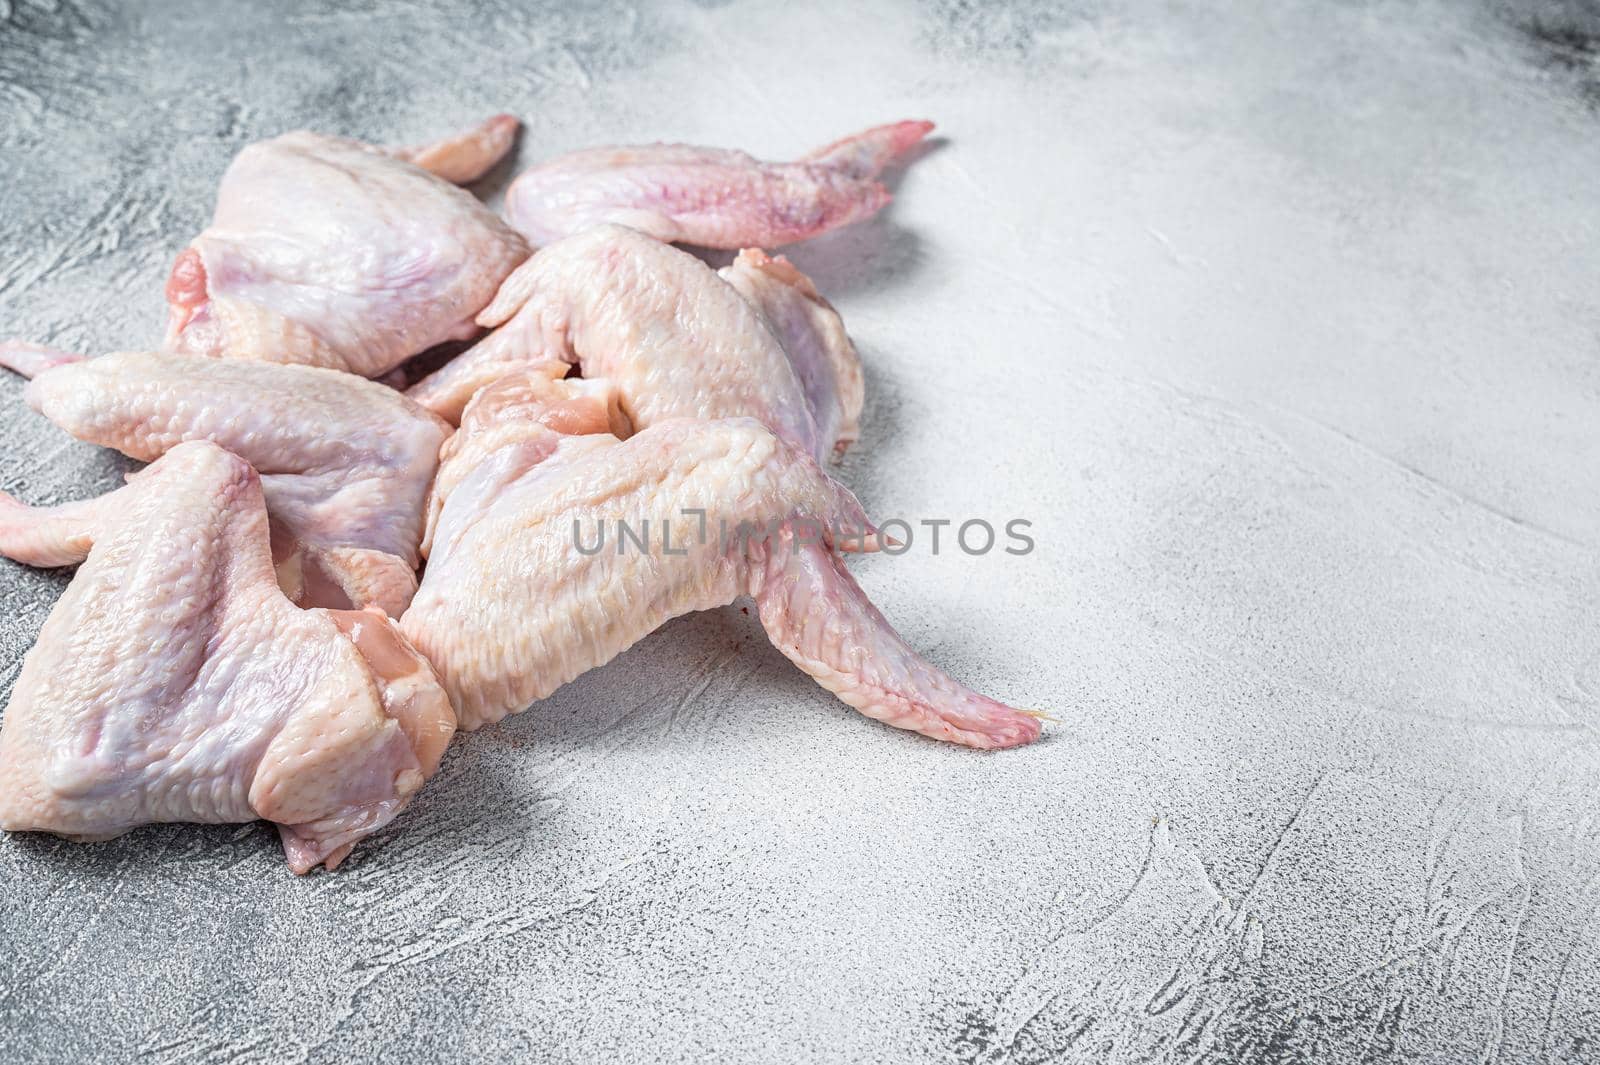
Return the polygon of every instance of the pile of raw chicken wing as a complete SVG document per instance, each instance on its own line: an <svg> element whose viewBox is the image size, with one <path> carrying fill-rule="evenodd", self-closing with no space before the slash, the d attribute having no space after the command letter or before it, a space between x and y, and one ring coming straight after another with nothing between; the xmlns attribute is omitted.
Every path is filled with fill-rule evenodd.
<svg viewBox="0 0 1600 1065"><path fill-rule="evenodd" d="M505 114L441 143L391 149L304 131L247 146L223 175L212 223L178 257L166 285L169 320L161 349L86 357L18 340L0 344L0 363L27 378L26 403L67 433L149 464L102 497L38 508L0 494L0 553L30 566L79 566L24 662L0 727L0 828L98 841L153 822L275 822L292 870L337 866L358 841L392 821L435 771L452 736L521 711L679 615L752 597L765 633L799 668L864 715L941 740L990 749L1037 738L1040 717L976 694L924 660L900 639L844 569L839 552L879 546L857 500L826 467L856 437L864 390L858 357L835 310L792 263L763 251L872 216L890 199L877 175L926 136L929 123L903 122L863 131L791 163L764 163L742 152L663 144L578 151L524 171L506 191L504 220L465 190L510 151L519 123ZM675 542L605 541L605 536L677 520ZM676 244L742 251L720 271ZM426 376L415 357L471 343Z"/></svg>

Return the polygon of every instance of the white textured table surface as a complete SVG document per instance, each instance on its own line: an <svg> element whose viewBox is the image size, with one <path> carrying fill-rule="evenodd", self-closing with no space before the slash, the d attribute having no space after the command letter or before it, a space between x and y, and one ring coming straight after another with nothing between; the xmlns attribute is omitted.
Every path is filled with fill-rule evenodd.
<svg viewBox="0 0 1600 1065"><path fill-rule="evenodd" d="M737 607L679 621L513 722L460 740L417 804L336 874L292 879L265 828L160 827L90 848L39 837L0 839L0 1060L423 1061L440 1054L575 1061L1555 1061L1600 1055L1600 461L1600 20L1574 3L1159 4L792 3L567 7L370 0L337 14L265 13L255 5L0 1L0 331L97 351L154 344L167 265L206 218L220 171L244 143L302 125L380 140L416 141L503 108L524 116L523 163L578 145L671 138L790 156L873 121L929 116L946 138L897 180L898 202L878 220L791 251L844 313L869 367L864 439L840 470L877 517L1033 520L1035 553L866 558L855 572L912 643L983 691L1063 717L1039 745L993 756L942 746L862 720L792 669ZM0 487L38 503L109 488L124 466L29 414L11 378L0 382ZM0 565L0 662L5 685L69 575Z"/></svg>

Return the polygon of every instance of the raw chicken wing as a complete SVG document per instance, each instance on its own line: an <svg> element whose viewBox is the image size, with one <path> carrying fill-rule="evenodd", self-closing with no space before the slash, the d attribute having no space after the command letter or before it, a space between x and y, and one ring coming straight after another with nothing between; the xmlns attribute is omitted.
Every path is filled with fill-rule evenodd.
<svg viewBox="0 0 1600 1065"><path fill-rule="evenodd" d="M741 151L668 144L590 149L566 154L522 173L507 192L506 207L510 224L536 245L545 245L604 221L625 224L662 240L726 249L796 242L872 216L892 199L877 177L892 161L915 145L934 127L928 121L905 121L862 131L790 163L765 163Z"/></svg>
<svg viewBox="0 0 1600 1065"><path fill-rule="evenodd" d="M209 440L236 453L259 470L273 525L274 552L285 592L302 605L344 607L374 605L398 617L414 592L426 496L448 426L389 387L346 374L320 368L146 353L120 353L84 361L37 345L0 344L0 366L39 371L24 393L30 405L73 436L150 461L184 441ZM79 561L83 556L40 559L5 551L21 561L53 566Z"/></svg>
<svg viewBox="0 0 1600 1065"><path fill-rule="evenodd" d="M512 274L478 322L497 331L409 391L411 398L452 421L476 391L506 373L528 366L547 376L563 377L574 363L585 377L603 377L614 383L622 412L636 430L670 418L755 417L797 447L821 458L852 436L862 400L859 362L838 317L797 269L757 252L745 254L722 278L697 258L623 226L604 225L541 250ZM777 273L756 278L771 266Z"/></svg>
<svg viewBox="0 0 1600 1065"><path fill-rule="evenodd" d="M179 255L167 283L168 323L165 348L179 353L315 365L376 378L433 345L474 336L474 318L528 251L524 241L472 195L451 185L449 180L470 180L489 168L511 145L517 120L502 114L476 130L444 142L389 152L355 141L301 130L248 146L223 175L212 224Z"/></svg>
<svg viewBox="0 0 1600 1065"><path fill-rule="evenodd" d="M988 748L1025 744L1039 736L1039 719L972 692L915 654L869 602L829 546L874 546L860 505L808 456L753 419L662 421L622 442L607 431L613 410L603 381L554 381L527 373L498 380L474 399L441 464L427 573L399 627L438 671L464 727L470 730L521 710L582 673L609 660L674 616L754 596L762 624L777 647L820 684L868 716L943 740ZM625 541L617 523L625 522L636 538Z"/></svg>
<svg viewBox="0 0 1600 1065"><path fill-rule="evenodd" d="M211 443L180 443L118 491L87 504L40 513L6 499L0 509L0 548L10 553L88 557L51 613L14 686L0 732L0 829L42 831L82 840L105 840L147 823L274 821L294 872L338 864L357 841L392 820L435 769L454 730L454 713L432 670L383 615L374 611L300 610L283 597L275 582L261 482L251 466Z"/></svg>

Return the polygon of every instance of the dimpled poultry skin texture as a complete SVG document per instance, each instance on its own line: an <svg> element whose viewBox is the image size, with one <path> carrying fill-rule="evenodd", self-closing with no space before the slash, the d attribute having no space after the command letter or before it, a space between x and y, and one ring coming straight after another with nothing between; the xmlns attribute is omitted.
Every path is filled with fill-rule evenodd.
<svg viewBox="0 0 1600 1065"><path fill-rule="evenodd" d="M559 379L575 364L584 377L604 377L615 385L623 414L636 430L673 418L754 417L800 449L820 458L830 455L854 427L862 402L859 361L835 312L815 295L811 282L795 269L758 281L745 275L762 272L752 253L730 268L736 284L687 253L621 225L602 225L541 250L513 273L478 321L495 332L408 391L411 398L453 422L476 391L507 373L527 368ZM810 306L810 314L784 311L796 296ZM746 299L741 284L755 295Z"/></svg>
<svg viewBox="0 0 1600 1065"><path fill-rule="evenodd" d="M790 163L763 162L742 151L670 144L579 150L535 166L518 177L506 194L506 210L509 223L538 247L604 222L622 223L664 241L731 250L752 246L773 246L799 241L873 216L891 200L890 192L875 178L897 157L912 149L934 126L928 121L903 121L862 131Z"/></svg>
<svg viewBox="0 0 1600 1065"><path fill-rule="evenodd" d="M820 535L823 528L867 529L860 504L812 459L751 418L662 422L623 441L610 433L615 403L603 381L558 381L526 373L503 378L477 395L442 459L428 570L400 629L438 671L467 730L519 711L591 668L603 664L673 617L753 596L766 633L783 653L826 688L865 715L936 738L983 748L1013 747L1038 738L1039 717L974 693L916 655L873 607ZM615 531L620 520L636 532L648 521L647 544L595 541L599 529ZM749 522L762 531L739 536ZM664 519L674 530L662 540Z"/></svg>
<svg viewBox="0 0 1600 1065"><path fill-rule="evenodd" d="M864 380L859 356L836 310L817 290L812 280L781 255L774 257L757 248L743 249L732 263L717 274L762 314L788 354L815 422L819 447L830 441L837 455L858 439L860 413L864 403Z"/></svg>
<svg viewBox="0 0 1600 1065"><path fill-rule="evenodd" d="M120 353L87 360L33 345L0 344L0 364L34 376L24 394L29 405L73 436L150 462L184 441L209 440L236 453L259 471L273 526L274 553L283 590L303 606L376 607L398 617L415 590L425 500L449 426L392 389L349 374L319 368L152 353ZM12 555L20 561L49 566L79 561L81 557ZM71 520L72 505L58 510L62 521Z"/></svg>
<svg viewBox="0 0 1600 1065"><path fill-rule="evenodd" d="M180 443L118 491L93 502L91 520L65 528L49 514L7 505L0 548L23 536L39 547L86 548L88 557L50 614L13 687L0 730L0 829L53 833L81 840L108 839L143 824L165 822L236 823L264 819L277 823L289 864L296 873L338 864L358 840L388 823L433 772L454 730L454 714L429 665L379 612L299 610L277 589L269 548L267 515L259 477L247 463L209 442Z"/></svg>
<svg viewBox="0 0 1600 1065"><path fill-rule="evenodd" d="M444 180L476 178L510 148L517 122L502 114L478 129L438 144L388 151L351 140L301 130L251 145L239 154L221 180L212 224L179 255L167 283L168 321L165 349L179 353L315 365L375 378L434 345L475 335L473 320L505 278L529 253L525 242L476 198Z"/></svg>

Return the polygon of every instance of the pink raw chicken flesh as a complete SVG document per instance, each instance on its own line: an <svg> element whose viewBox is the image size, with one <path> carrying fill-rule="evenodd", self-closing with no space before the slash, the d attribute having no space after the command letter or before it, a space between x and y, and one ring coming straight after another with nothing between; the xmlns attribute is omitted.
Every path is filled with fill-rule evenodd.
<svg viewBox="0 0 1600 1065"><path fill-rule="evenodd" d="M501 719L610 659L673 617L754 596L762 624L780 650L827 689L868 716L942 740L988 749L1025 744L1039 736L1039 718L974 693L922 659L900 639L817 535L817 526L867 528L860 504L813 460L752 419L663 421L622 442L609 432L617 413L607 381L556 381L526 373L504 378L479 393L446 448L435 490L429 565L419 591L399 624L406 637L436 667L466 730ZM615 529L619 519L637 531L646 519L656 531L648 548L579 550L575 537L591 548L599 528ZM773 536L724 536L745 522L782 528ZM675 523L670 551L659 540L662 519Z"/></svg>
<svg viewBox="0 0 1600 1065"><path fill-rule="evenodd" d="M261 481L246 462L205 441L179 444L117 492L93 502L91 519L63 524L54 515L6 503L0 546L26 537L34 553L88 554L25 659L0 726L0 829L42 831L87 841L110 838L143 824L163 822L237 823L261 819L277 822L290 867L298 873L339 863L357 841L391 821L435 770L454 729L455 717L433 671L380 612L299 610L282 595L275 581Z"/></svg>
<svg viewBox="0 0 1600 1065"><path fill-rule="evenodd" d="M575 365L585 377L604 377L615 385L622 411L635 430L672 418L755 417L800 449L822 459L854 439L863 397L860 361L837 314L797 268L757 250L746 251L719 275L694 256L623 226L605 224L542 249L513 273L478 321L496 331L408 392L412 399L452 421L478 389L508 373L529 369L560 379Z"/></svg>
<svg viewBox="0 0 1600 1065"><path fill-rule="evenodd" d="M603 222L622 223L662 240L731 250L796 242L874 216L892 197L876 177L897 157L908 151L934 127L929 121L903 121L862 131L790 163L763 162L742 151L667 144L580 150L543 163L521 174L507 192L506 207L509 223L536 245L548 244Z"/></svg>
<svg viewBox="0 0 1600 1065"><path fill-rule="evenodd" d="M316 365L376 378L432 345L474 336L473 319L529 250L523 240L473 196L449 183L477 178L509 149L518 123L502 114L473 131L437 144L387 151L355 141L301 130L248 146L222 177L213 222L177 259L167 283L167 349L188 354Z"/></svg>

